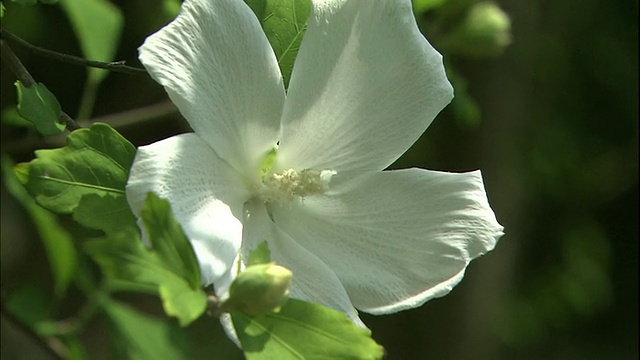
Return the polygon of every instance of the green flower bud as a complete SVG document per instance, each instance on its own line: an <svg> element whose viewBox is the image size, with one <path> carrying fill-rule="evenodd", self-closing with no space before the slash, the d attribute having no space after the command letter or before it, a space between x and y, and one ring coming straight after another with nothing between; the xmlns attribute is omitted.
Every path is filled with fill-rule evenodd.
<svg viewBox="0 0 640 360"><path fill-rule="evenodd" d="M237 310L249 315L261 315L279 309L287 300L289 292L289 287L292 277L292 272L283 267L270 263L249 266L245 271L240 273L230 286L229 293L229 298L223 305L226 311Z"/></svg>
<svg viewBox="0 0 640 360"><path fill-rule="evenodd" d="M443 44L449 51L465 55L478 56L492 56L499 55L505 47L511 43L511 36L510 32L511 24L509 17L499 6L492 2L480 2L473 5L462 22L445 40Z"/></svg>

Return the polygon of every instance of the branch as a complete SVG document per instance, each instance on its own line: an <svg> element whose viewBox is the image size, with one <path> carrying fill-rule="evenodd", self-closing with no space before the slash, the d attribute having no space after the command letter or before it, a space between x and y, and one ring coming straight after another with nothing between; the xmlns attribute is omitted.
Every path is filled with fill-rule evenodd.
<svg viewBox="0 0 640 360"><path fill-rule="evenodd" d="M117 61L108 63L84 59L82 58L46 49L33 45L3 28L0 28L0 37L25 48L35 54L50 58L58 61L81 66L98 68L116 72L131 74L142 74L147 73L145 69L125 65L125 61Z"/></svg>
<svg viewBox="0 0 640 360"><path fill-rule="evenodd" d="M31 87L36 83L34 79L5 41L0 39L0 45L2 60L9 68L20 82L27 87ZM62 111L60 111L59 118L66 124L66 128L71 131L81 128L80 127L77 122L70 117L69 115Z"/></svg>

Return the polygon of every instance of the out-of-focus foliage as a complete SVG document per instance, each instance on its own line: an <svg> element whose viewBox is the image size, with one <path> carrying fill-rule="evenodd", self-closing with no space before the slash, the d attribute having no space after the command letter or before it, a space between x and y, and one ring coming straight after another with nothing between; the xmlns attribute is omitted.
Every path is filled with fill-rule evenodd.
<svg viewBox="0 0 640 360"><path fill-rule="evenodd" d="M391 358L494 359L570 359L599 358L633 359L638 357L638 55L638 4L625 1L529 2L506 0L495 2L509 18L488 23L489 35L475 40L467 35L470 28L483 24L489 3L471 0L414 0L419 27L443 54L457 97L420 140L394 167L418 166L446 170L482 169L490 201L506 233L492 254L474 263L461 285L444 300L435 300L418 309L386 317L362 316ZM35 220L42 226L59 227L72 238L100 237L112 227L90 226L92 220L73 215L77 221L94 230L80 228L69 215L55 217L45 210L10 197L12 180L4 177L2 199L2 356L9 358L51 358L41 343L26 335L16 324L28 324L51 343L58 339L69 356L96 358L134 357L241 358L241 353L227 340L216 319L200 318L181 332L176 321L163 316L163 303L147 295L123 295L118 301L86 298L86 293L121 292L132 284L112 282L113 289L92 288L97 265L84 255L79 257L75 274L84 276L61 283L55 269L49 269L50 244L60 247L59 232L34 228L34 216L50 217L53 222ZM74 55L85 55L83 41L58 5L21 7L7 1L2 26L36 45ZM175 17L180 1L114 0L110 3L123 15L121 38L114 36L102 46L113 46L107 61L118 59L139 67L135 52L145 37ZM95 98L94 114L102 117L167 100L163 89L146 77L112 73L104 79ZM37 57L16 46L14 50L35 77L57 96L62 109L78 109L87 79L84 69ZM14 126L4 120L16 103L13 75L2 65L2 153L17 162L32 161L34 149L65 146L62 137L41 138L33 128ZM138 146L189 129L176 116L116 129ZM87 333L58 327L74 316L93 312ZM85 196L75 209L100 207L100 196ZM475 47L487 39L499 48L479 52ZM6 308L18 320L11 322L4 316ZM509 24L510 43L507 47L504 25ZM66 288L67 301L54 300ZM301 29L302 23L293 22L290 28ZM72 252L84 249L71 242ZM139 333L150 334L144 343Z"/></svg>
<svg viewBox="0 0 640 360"><path fill-rule="evenodd" d="M87 59L105 62L111 62L118 48L124 19L120 9L107 0L63 0L61 4L68 17L82 48L82 55ZM87 80L78 115L79 120L90 117L98 87L108 73L104 70L95 68L87 68Z"/></svg>

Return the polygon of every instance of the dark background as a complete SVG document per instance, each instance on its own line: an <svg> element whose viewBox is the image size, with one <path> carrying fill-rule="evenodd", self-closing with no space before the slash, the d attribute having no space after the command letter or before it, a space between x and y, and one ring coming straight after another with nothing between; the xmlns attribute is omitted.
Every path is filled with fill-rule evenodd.
<svg viewBox="0 0 640 360"><path fill-rule="evenodd" d="M638 355L638 1L526 1L506 0L498 2L512 20L512 43L500 57L476 58L444 53L449 65L466 80L468 93L476 100L482 115L480 123L470 122L449 106L408 153L393 166L456 171L482 169L490 202L506 232L494 251L470 264L463 282L446 297L429 302L420 308L384 317L361 315L372 330L374 338L386 348L389 359L637 359ZM8 282L39 276L48 279L45 257L21 213L2 190L2 273L3 293ZM11 15L3 20L3 26L32 43L69 54L81 53L69 24L57 5L22 9L4 2ZM110 115L167 101L162 89L147 77L113 73L102 83L93 117ZM26 67L58 97L64 110L74 117L85 78L84 69L36 57L14 46ZM118 58L137 66L136 49L145 37L171 19L157 1L114 1L127 16ZM167 107L145 109L146 119L135 116L113 125L137 146L188 130L183 120ZM188 329L193 350L205 359L216 353L221 358L237 357L214 319L204 318ZM34 149L60 145L60 138L43 140L25 129L2 125L2 153L17 162L31 160ZM47 358L32 339L2 316L2 356L9 358ZM95 321L84 336L91 358L106 358L102 350L108 345L103 323ZM2 64L2 110L15 104L14 77ZM159 310L155 299L133 297L125 299L152 312ZM439 34L429 34L429 13L418 17L429 38L438 48Z"/></svg>

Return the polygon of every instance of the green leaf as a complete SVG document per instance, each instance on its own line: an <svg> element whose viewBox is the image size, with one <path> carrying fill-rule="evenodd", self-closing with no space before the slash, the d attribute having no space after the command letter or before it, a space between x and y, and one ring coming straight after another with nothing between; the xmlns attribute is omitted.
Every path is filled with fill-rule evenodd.
<svg viewBox="0 0 640 360"><path fill-rule="evenodd" d="M252 9L260 21L264 31L276 55L281 72L283 76L285 87L288 87L289 81L297 53L305 31L310 13L311 0L245 0Z"/></svg>
<svg viewBox="0 0 640 360"><path fill-rule="evenodd" d="M85 250L101 267L105 275L115 279L140 284L140 291L147 293L147 285L154 285L158 290L166 313L171 316L177 317L182 326L186 326L201 315L205 311L206 303L206 295L201 288L193 288L183 276L171 270L176 266L166 263L155 251L146 249L136 232L120 233L107 239L90 241L85 244Z"/></svg>
<svg viewBox="0 0 640 360"><path fill-rule="evenodd" d="M232 319L246 357L250 360L259 359L381 359L385 350L370 337L370 331L359 327L349 320L345 314L322 306L293 299L289 299L279 312L253 317L237 312L232 313Z"/></svg>
<svg viewBox="0 0 640 360"><path fill-rule="evenodd" d="M141 216L152 246L151 250L145 248L137 232L132 231L122 232L103 240L95 240L85 244L86 251L101 267L106 275L118 280L140 284L139 291L146 292L149 284L156 286L166 313L177 318L182 326L186 326L200 316L206 309L206 294L201 288L199 267L190 243L173 217L168 202L150 193L145 202Z"/></svg>
<svg viewBox="0 0 640 360"><path fill-rule="evenodd" d="M37 332L38 324L51 319L50 312L50 305L47 299L47 294L40 288L31 283L27 283L9 293L3 302L6 310L27 326Z"/></svg>
<svg viewBox="0 0 640 360"><path fill-rule="evenodd" d="M414 13L419 14L424 12L430 10L437 8L443 5L448 1L446 0L413 0L413 5Z"/></svg>
<svg viewBox="0 0 640 360"><path fill-rule="evenodd" d="M102 196L95 194L86 194L81 198L79 203L73 214L73 218L79 223L88 228L102 230L107 234L111 234L123 231L127 227L136 227L136 219L128 206L122 196L112 196L108 195Z"/></svg>
<svg viewBox="0 0 640 360"><path fill-rule="evenodd" d="M135 147L107 124L95 124L91 128L76 130L67 137L65 147L58 149L36 151L36 159L27 164L21 164L16 167L16 173L41 206L58 213L74 213L74 218L83 225L95 229L103 230L107 232L118 229L117 223L122 227L135 225L125 195L125 188L129 170L135 155ZM86 199L82 198L88 195L93 195Z"/></svg>
<svg viewBox="0 0 640 360"><path fill-rule="evenodd" d="M71 237L62 226L59 225L54 215L37 205L18 180L11 170L11 164L6 160L2 160L2 170L4 177L4 182L8 192L16 198L24 207L31 217L43 243L51 268L54 281L54 288L55 294L59 296L63 294L74 276L77 266L77 257L75 248Z"/></svg>
<svg viewBox="0 0 640 360"><path fill-rule="evenodd" d="M113 61L120 41L120 37L124 22L124 18L120 10L107 0L64 0L61 4L69 19L79 40L84 57L96 61L109 62ZM92 68L87 68L88 78L79 113L78 118L88 118L95 99L97 88L108 72L102 69Z"/></svg>
<svg viewBox="0 0 640 360"><path fill-rule="evenodd" d="M129 359L134 360L162 359L165 360L190 358L180 349L187 349L186 342L180 329L167 322L142 314L127 306L113 301L105 301L103 304L103 309L114 325L115 330L112 334L118 340L123 343Z"/></svg>
<svg viewBox="0 0 640 360"><path fill-rule="evenodd" d="M188 239L185 235L181 227L173 217L170 205L168 201L160 198L153 193L148 193L143 207L141 213L141 218L150 240L152 246L162 260L171 267L172 271L181 276L195 289L200 287L201 283L199 265L195 256L194 252Z"/></svg>
<svg viewBox="0 0 640 360"><path fill-rule="evenodd" d="M59 121L60 117L61 108L55 96L41 83L34 84L30 87L26 87L19 80L15 84L17 89L18 101L17 110L19 115L31 122L41 134L46 136L55 135L63 132L66 126Z"/></svg>
<svg viewBox="0 0 640 360"><path fill-rule="evenodd" d="M265 240L256 247L256 248L250 251L247 262L247 267L254 265L261 264L265 264L270 262L270 251L267 243Z"/></svg>
<svg viewBox="0 0 640 360"><path fill-rule="evenodd" d="M17 106L9 106L2 110L1 115L1 119L4 124L12 126L26 128L35 129L34 124L21 116L17 111Z"/></svg>
<svg viewBox="0 0 640 360"><path fill-rule="evenodd" d="M36 4L37 2L37 0L11 0L12 2L22 6L31 6Z"/></svg>

